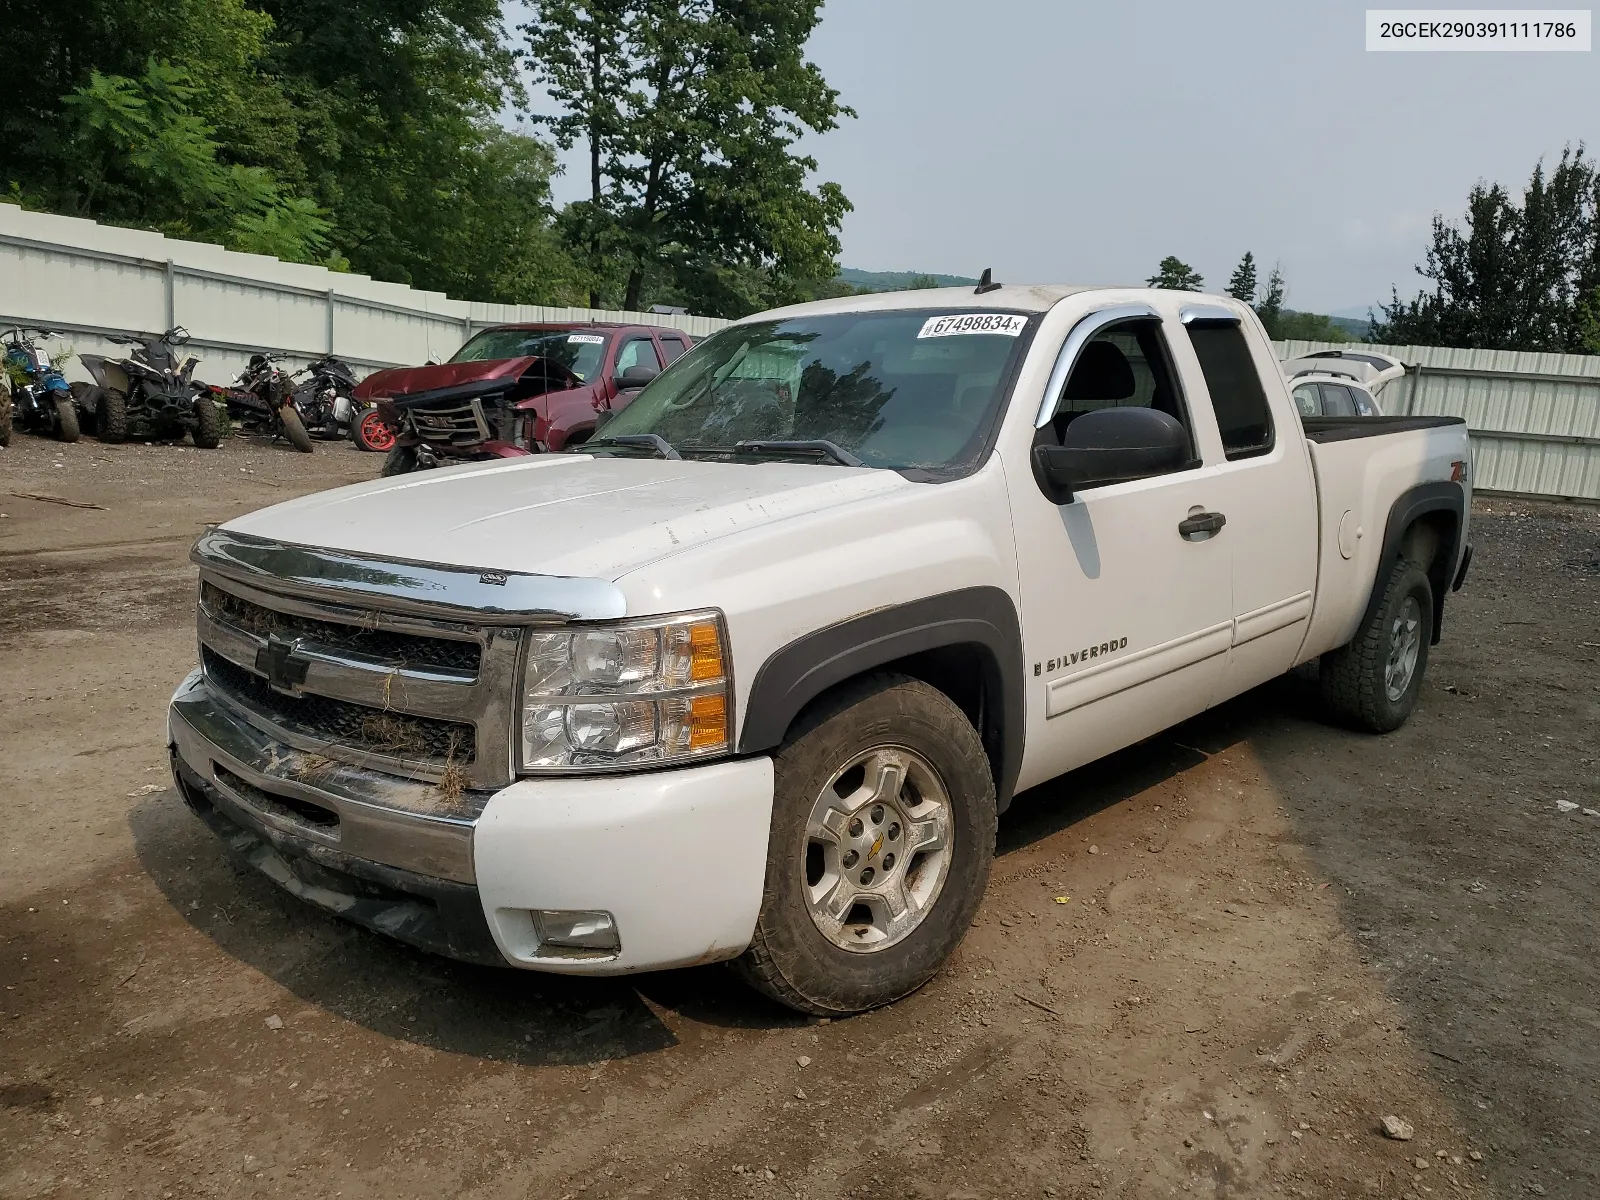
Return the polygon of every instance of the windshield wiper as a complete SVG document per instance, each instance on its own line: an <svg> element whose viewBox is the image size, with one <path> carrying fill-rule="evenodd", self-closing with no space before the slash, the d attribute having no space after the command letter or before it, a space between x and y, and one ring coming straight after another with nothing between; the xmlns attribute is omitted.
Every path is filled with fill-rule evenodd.
<svg viewBox="0 0 1600 1200"><path fill-rule="evenodd" d="M849 467L866 467L865 462L831 440L822 439L769 440L765 439L749 439L734 443L734 452L755 455L786 455L798 453L806 453L822 455L841 465Z"/></svg>
<svg viewBox="0 0 1600 1200"><path fill-rule="evenodd" d="M573 449L581 452L587 447L609 445L625 447L645 447L654 450L660 458L672 460L681 460L681 455L667 440L654 433L639 433L597 437Z"/></svg>

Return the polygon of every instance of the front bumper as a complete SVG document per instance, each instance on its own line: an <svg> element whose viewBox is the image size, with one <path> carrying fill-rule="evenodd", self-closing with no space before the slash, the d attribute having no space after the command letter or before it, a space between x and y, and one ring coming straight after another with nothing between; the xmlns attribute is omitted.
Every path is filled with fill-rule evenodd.
<svg viewBox="0 0 1600 1200"><path fill-rule="evenodd" d="M450 801L435 786L308 755L264 734L210 688L197 670L180 685L169 710L168 736L177 784L190 808L279 885L312 904L416 946L462 960L568 973L607 974L658 969L735 957L749 944L762 896L773 793L772 760L759 758L605 778L525 779L494 793L470 793ZM581 956L540 944L531 914L537 910L602 910L612 914L621 940L619 953Z"/></svg>

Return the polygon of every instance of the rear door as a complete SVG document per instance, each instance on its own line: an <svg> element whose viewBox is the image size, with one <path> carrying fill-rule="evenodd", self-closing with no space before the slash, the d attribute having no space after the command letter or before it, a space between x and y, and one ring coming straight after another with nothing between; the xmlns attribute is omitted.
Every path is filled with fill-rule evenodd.
<svg viewBox="0 0 1600 1200"><path fill-rule="evenodd" d="M1218 503L1227 523L1218 537L1227 539L1232 555L1232 638L1219 699L1236 694L1292 668L1310 621L1314 597L1318 543L1316 487L1306 445L1270 345L1252 324L1246 328L1238 314L1221 305L1197 304L1185 308L1181 360L1195 379L1192 388L1208 398L1221 441L1222 461L1215 473Z"/></svg>

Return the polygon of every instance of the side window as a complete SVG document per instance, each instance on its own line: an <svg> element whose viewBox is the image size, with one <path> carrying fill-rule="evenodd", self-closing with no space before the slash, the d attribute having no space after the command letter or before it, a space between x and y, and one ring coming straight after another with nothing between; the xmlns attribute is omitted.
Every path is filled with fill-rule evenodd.
<svg viewBox="0 0 1600 1200"><path fill-rule="evenodd" d="M1101 408L1136 406L1157 409L1176 419L1189 435L1191 459L1195 456L1192 427L1158 320L1140 319L1108 326L1084 346L1058 398L1051 426L1058 442L1074 418Z"/></svg>
<svg viewBox="0 0 1600 1200"><path fill-rule="evenodd" d="M625 343L619 351L614 375L619 379L631 367L643 365L659 370L660 364L652 341L646 338L635 338Z"/></svg>
<svg viewBox="0 0 1600 1200"><path fill-rule="evenodd" d="M1293 397L1298 410L1303 417L1316 417L1321 415L1321 406L1316 384L1303 384L1294 388Z"/></svg>
<svg viewBox="0 0 1600 1200"><path fill-rule="evenodd" d="M1273 427L1266 394L1243 331L1237 323L1220 321L1195 321L1188 326L1190 340L1200 364L1216 416L1226 457L1229 461L1267 453L1274 445Z"/></svg>
<svg viewBox="0 0 1600 1200"><path fill-rule="evenodd" d="M1376 416L1380 415L1378 408L1370 393L1363 388L1351 386L1350 390L1358 415L1365 417Z"/></svg>
<svg viewBox="0 0 1600 1200"><path fill-rule="evenodd" d="M1354 417L1358 415L1354 399L1349 388L1338 384L1322 383L1321 388L1325 414L1332 417Z"/></svg>
<svg viewBox="0 0 1600 1200"><path fill-rule="evenodd" d="M669 364L689 348L681 338L671 335L661 335L661 348L666 360Z"/></svg>

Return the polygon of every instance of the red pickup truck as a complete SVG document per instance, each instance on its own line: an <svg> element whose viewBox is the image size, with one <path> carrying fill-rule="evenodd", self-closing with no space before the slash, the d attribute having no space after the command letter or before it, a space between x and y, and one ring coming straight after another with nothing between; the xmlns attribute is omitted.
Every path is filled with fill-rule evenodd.
<svg viewBox="0 0 1600 1200"><path fill-rule="evenodd" d="M543 323L494 326L477 332L447 362L383 370L366 377L355 390L356 400L377 400L377 413L394 438L381 474L396 475L453 461L478 460L565 449L590 438L602 413L621 410L662 368L693 345L691 336L676 329L604 323Z"/></svg>

